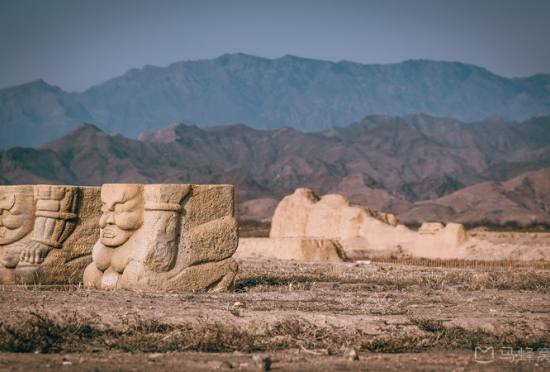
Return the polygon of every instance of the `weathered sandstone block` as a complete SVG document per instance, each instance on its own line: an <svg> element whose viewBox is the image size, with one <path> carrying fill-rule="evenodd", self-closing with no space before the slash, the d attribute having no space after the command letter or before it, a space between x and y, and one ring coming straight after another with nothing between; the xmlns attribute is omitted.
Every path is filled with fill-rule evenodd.
<svg viewBox="0 0 550 372"><path fill-rule="evenodd" d="M84 284L90 287L106 289L158 290L175 291L226 290L231 287L237 271L237 263L231 258L237 247L238 241L237 225L234 215L233 187L229 185L196 185L180 184L152 185L130 184L104 184L101 189L102 215L99 224L101 231L92 253L93 261L84 272Z"/></svg>
<svg viewBox="0 0 550 372"><path fill-rule="evenodd" d="M68 284L81 282L84 269L91 260L91 249L99 234L98 222L100 213L100 187L85 187L50 185L19 185L15 186L0 186L0 284Z"/></svg>
<svg viewBox="0 0 550 372"><path fill-rule="evenodd" d="M347 259L339 242L335 240L308 238L290 238L250 238L240 239L238 248L234 258L270 258L288 260L342 262Z"/></svg>

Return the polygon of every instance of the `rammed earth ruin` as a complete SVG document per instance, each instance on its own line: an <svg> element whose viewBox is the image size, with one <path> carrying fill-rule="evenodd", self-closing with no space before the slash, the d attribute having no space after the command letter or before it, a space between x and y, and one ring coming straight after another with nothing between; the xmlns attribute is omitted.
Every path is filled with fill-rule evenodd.
<svg viewBox="0 0 550 372"><path fill-rule="evenodd" d="M517 260L548 260L546 250L531 246L496 244L484 240L469 236L462 224L454 223L426 222L416 231L400 223L394 215L384 213L362 206L352 204L342 195L330 194L319 197L309 188L297 188L294 193L283 198L276 208L272 221L269 238L251 238L241 239L237 257L258 257L315 261L340 261L348 259L362 259L374 257L418 257L432 259Z"/></svg>

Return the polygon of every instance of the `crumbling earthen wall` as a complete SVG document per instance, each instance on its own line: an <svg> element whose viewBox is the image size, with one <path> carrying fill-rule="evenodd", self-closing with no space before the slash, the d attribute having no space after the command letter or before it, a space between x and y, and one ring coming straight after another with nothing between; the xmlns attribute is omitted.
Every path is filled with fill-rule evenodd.
<svg viewBox="0 0 550 372"><path fill-rule="evenodd" d="M331 239L339 241L347 255L352 258L373 254L399 254L420 255L424 257L444 258L451 257L455 254L457 247L463 244L468 238L466 232L461 224L450 223L445 226L440 223L428 223L423 225L418 232L412 230L403 225L398 224L396 217L391 214L386 214L359 206L353 205L343 196L334 194L326 195L320 198L311 189L299 188L291 195L284 197L274 212L270 238L316 238Z"/></svg>

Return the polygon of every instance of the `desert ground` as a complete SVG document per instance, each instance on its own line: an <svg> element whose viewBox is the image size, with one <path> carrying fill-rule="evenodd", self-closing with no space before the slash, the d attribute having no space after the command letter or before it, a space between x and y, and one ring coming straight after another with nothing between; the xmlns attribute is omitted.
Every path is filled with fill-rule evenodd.
<svg viewBox="0 0 550 372"><path fill-rule="evenodd" d="M223 369L252 370L265 369L270 361L272 370L443 370L455 371L477 369L493 371L512 370L549 370L550 364L550 263L532 264L503 262L486 265L476 262L413 260L405 262L377 262L365 260L357 262L325 263L247 259L239 261L240 269L233 293L158 293L90 290L77 287L7 286L0 288L0 370L148 370L152 369L205 370ZM493 239L518 239L516 233L500 233ZM476 347L493 347L494 354L475 352ZM548 239L547 233L538 233L535 239Z"/></svg>

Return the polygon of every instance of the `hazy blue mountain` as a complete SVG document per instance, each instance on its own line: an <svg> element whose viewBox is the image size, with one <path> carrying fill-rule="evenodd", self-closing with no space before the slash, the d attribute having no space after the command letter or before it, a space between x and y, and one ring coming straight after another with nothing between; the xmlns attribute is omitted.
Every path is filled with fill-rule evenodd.
<svg viewBox="0 0 550 372"><path fill-rule="evenodd" d="M76 96L65 92L58 87L50 85L42 80L38 80L25 84L0 90L0 148L4 148L16 146L34 146L56 138L66 133L78 122L93 120L91 116L83 105L77 100Z"/></svg>
<svg viewBox="0 0 550 372"><path fill-rule="evenodd" d="M215 59L179 62L166 67L145 66L141 69L133 69L122 75L77 94L67 94L42 82L30 84L41 85L40 89L27 89L29 84L0 91L0 114L3 138L0 142L0 147L16 144L32 144L44 142L53 138L51 130L34 130L42 125L57 123L61 127L81 121L90 121L96 123L108 132L119 132L127 136L136 137L142 132L158 129L172 122L183 121L203 126L241 122L258 129L290 127L304 131L317 131L333 127L345 126L368 115L403 115L421 113L470 121L496 116L511 120L522 120L529 117L550 114L550 75L537 75L525 78L508 79L494 74L484 68L460 63L413 60L395 64L368 65L342 61L337 63L289 56L276 59L266 59L239 53L224 55ZM10 133L3 128L12 128Z"/></svg>
<svg viewBox="0 0 550 372"><path fill-rule="evenodd" d="M315 131L336 126L344 126L371 114L403 115L413 113L426 113L437 116L447 116L469 121L496 115L509 119L519 119L550 113L550 77L543 75L522 79L506 79L479 67L457 63L426 61L419 60L387 65L365 65L343 61L338 63L287 56L272 60L241 54L232 54L209 60L176 63L164 68L148 66L139 70L133 70L120 77L91 88L82 94L82 102L94 113L96 122L104 123L110 130L132 135L180 120L202 124L244 122L256 128L267 129L290 127L305 131Z"/></svg>

